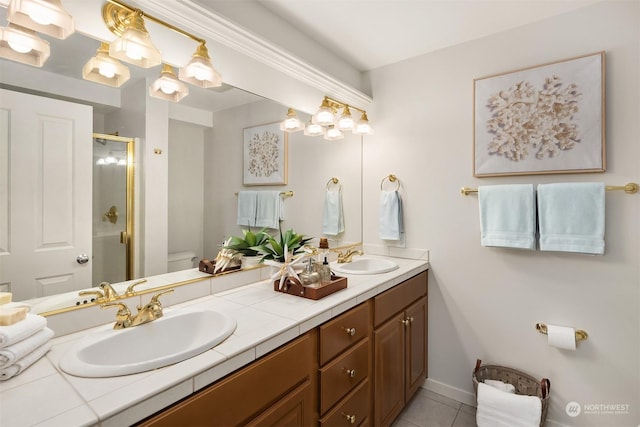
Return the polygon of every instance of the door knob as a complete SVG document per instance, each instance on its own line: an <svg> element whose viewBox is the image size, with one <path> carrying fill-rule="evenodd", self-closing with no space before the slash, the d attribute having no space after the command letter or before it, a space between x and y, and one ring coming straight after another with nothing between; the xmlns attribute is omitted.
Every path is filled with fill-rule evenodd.
<svg viewBox="0 0 640 427"><path fill-rule="evenodd" d="M89 256L85 254L82 254L77 256L76 260L78 264L85 264L89 262Z"/></svg>

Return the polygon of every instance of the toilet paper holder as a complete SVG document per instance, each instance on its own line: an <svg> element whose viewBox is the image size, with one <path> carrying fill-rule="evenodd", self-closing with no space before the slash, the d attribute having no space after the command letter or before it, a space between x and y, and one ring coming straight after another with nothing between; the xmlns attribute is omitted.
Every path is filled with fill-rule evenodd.
<svg viewBox="0 0 640 427"><path fill-rule="evenodd" d="M575 337L576 341L581 341L586 340L588 339L588 335L586 331L582 330L576 330L575 333ZM547 330L547 325L543 323L536 323L535 328L541 333L547 335L548 331Z"/></svg>

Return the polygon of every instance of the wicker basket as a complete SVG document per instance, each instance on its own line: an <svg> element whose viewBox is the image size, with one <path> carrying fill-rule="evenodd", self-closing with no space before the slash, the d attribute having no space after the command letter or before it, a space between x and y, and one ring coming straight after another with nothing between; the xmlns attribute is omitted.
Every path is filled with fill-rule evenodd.
<svg viewBox="0 0 640 427"><path fill-rule="evenodd" d="M496 365L487 365L481 366L482 361L478 358L473 374L473 381L474 391L477 396L478 383L484 381L485 379L496 380L512 384L515 388L516 394L523 395L536 396L541 399L542 407L542 411L540 421L542 427L546 419L550 394L550 381L544 378L540 381L528 374L512 368Z"/></svg>

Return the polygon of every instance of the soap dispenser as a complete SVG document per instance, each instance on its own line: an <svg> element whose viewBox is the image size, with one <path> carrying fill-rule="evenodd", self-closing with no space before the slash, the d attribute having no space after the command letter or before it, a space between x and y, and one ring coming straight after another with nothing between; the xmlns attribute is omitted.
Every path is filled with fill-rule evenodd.
<svg viewBox="0 0 640 427"><path fill-rule="evenodd" d="M321 277L318 272L314 271L313 260L310 258L304 272L300 273L299 275L302 285L306 287L320 287Z"/></svg>
<svg viewBox="0 0 640 427"><path fill-rule="evenodd" d="M322 285L327 284L332 281L331 280L332 273L329 265L327 257L324 257L323 263L322 264L319 269L320 274L320 278Z"/></svg>

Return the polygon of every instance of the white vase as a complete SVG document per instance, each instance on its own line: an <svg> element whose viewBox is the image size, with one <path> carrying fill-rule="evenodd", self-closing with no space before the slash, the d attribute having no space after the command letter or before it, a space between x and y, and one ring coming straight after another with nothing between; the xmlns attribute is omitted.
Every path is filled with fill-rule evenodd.
<svg viewBox="0 0 640 427"><path fill-rule="evenodd" d="M260 262L261 258L262 260L262 255L250 256L246 256L246 255L242 257L242 268L243 270L247 269L251 269L257 267Z"/></svg>

